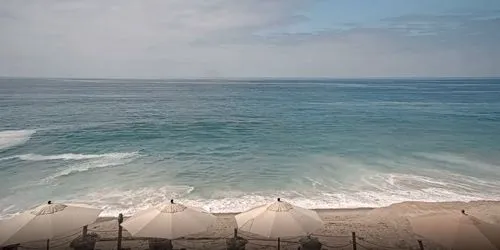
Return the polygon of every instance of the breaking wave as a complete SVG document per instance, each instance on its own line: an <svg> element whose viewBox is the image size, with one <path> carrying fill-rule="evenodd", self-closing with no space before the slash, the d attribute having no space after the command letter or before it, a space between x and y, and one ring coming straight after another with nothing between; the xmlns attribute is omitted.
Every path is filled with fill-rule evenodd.
<svg viewBox="0 0 500 250"><path fill-rule="evenodd" d="M0 151L17 146L21 145L27 142L36 131L37 130L10 130L6 131L0 131Z"/></svg>
<svg viewBox="0 0 500 250"><path fill-rule="evenodd" d="M40 161L59 160L63 160L67 161L74 160L79 160L102 159L124 159L136 156L138 155L138 152L134 152L130 153L117 153L95 154L76 154L72 153L53 155L26 154L22 155L14 156L11 158L17 158L21 160L28 161Z"/></svg>

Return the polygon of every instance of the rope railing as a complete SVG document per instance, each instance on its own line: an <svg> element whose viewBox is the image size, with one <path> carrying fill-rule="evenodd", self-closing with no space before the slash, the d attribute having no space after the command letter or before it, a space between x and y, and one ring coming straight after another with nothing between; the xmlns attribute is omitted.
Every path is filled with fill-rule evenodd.
<svg viewBox="0 0 500 250"><path fill-rule="evenodd" d="M74 239L71 238L71 239L63 241L64 242L59 242L56 244L50 244L49 247L52 248L57 248L63 246L69 246L70 242ZM18 248L21 249L33 250L36 249L44 249L46 248L45 244L43 247L35 247L23 245L19 245Z"/></svg>
<svg viewBox="0 0 500 250"><path fill-rule="evenodd" d="M181 244L177 242L175 242L175 246L179 247L180 246L179 250L180 249L185 248L186 249L190 248L189 247L183 244Z"/></svg>
<svg viewBox="0 0 500 250"><path fill-rule="evenodd" d="M73 237L77 235L81 235L82 233L83 232L79 231L75 233L70 235L60 237L52 239L55 241L55 240L59 240L68 238Z"/></svg>
<svg viewBox="0 0 500 250"><path fill-rule="evenodd" d="M60 244L65 245L63 244L67 244L73 240L77 235L82 234L81 230L76 232L72 234L58 237L52 239L51 242L58 241L65 239L69 239L67 240L66 240L61 243L60 242L56 245L54 246L58 247L59 245ZM18 245L18 248L23 249L40 249L40 247L32 247L24 245ZM55 247L53 246L51 245L51 247Z"/></svg>
<svg viewBox="0 0 500 250"><path fill-rule="evenodd" d="M376 247L384 249L400 249L402 248L388 246L384 246L370 241L368 241L362 237L357 237L357 239L365 243L368 243L370 245L376 246Z"/></svg>
<svg viewBox="0 0 500 250"><path fill-rule="evenodd" d="M269 241L273 242L277 240L275 239L269 238L265 238L249 237L242 237L250 241L252 240L261 241Z"/></svg>
<svg viewBox="0 0 500 250"><path fill-rule="evenodd" d="M187 240L224 240L232 237L233 234L226 234L225 236L213 237L184 237L178 239L181 240L179 239Z"/></svg>
<svg viewBox="0 0 500 250"><path fill-rule="evenodd" d="M351 236L345 235L333 235L317 234L311 234L311 236L318 237L336 238L351 238Z"/></svg>
<svg viewBox="0 0 500 250"><path fill-rule="evenodd" d="M371 250L372 248L366 246L360 243L357 243L355 244L363 249Z"/></svg>
<svg viewBox="0 0 500 250"><path fill-rule="evenodd" d="M268 247L271 245L267 244L263 244L252 242L248 242L247 244L259 246L263 246Z"/></svg>
<svg viewBox="0 0 500 250"><path fill-rule="evenodd" d="M34 249L41 249L38 247L32 247L20 245L20 246L17 247L20 249L29 249L27 250Z"/></svg>
<svg viewBox="0 0 500 250"><path fill-rule="evenodd" d="M281 240L281 243L286 243L295 244L299 244L299 242L295 241L285 240Z"/></svg>
<svg viewBox="0 0 500 250"><path fill-rule="evenodd" d="M60 243L59 243L55 245L50 245L50 248L55 248L63 246L67 245L65 246L69 245L69 243L74 239L71 239L64 242Z"/></svg>
<svg viewBox="0 0 500 250"><path fill-rule="evenodd" d="M352 248L352 244L350 241L349 243L342 245L332 245L322 244L322 246L327 248L338 249L345 248L351 246Z"/></svg>
<svg viewBox="0 0 500 250"><path fill-rule="evenodd" d="M420 240L412 244L407 244L406 246L388 245L379 244L371 239L368 240L364 237L357 236L354 232L352 236L340 235L310 234L318 240L317 236L327 238L319 241L324 249L357 249L383 249L391 250L395 249L406 249L410 248L424 250L423 245ZM203 245L203 248L211 249L217 247L224 248L228 239L233 239L235 235L231 234L227 234L222 237L183 237L172 241L176 248L180 249L184 248L186 249L199 248L198 246ZM303 237L287 237L279 239L280 244L278 244L278 239L261 237L238 232L237 235L246 240L246 244L250 246L257 247L275 248L279 245L283 248L291 249L295 246L301 246ZM83 233L79 231L75 233L52 239L50 247L55 248L69 244L77 235ZM99 237L96 241L146 241L152 239L147 237L137 237L128 236L119 238L120 237ZM35 244L31 245L18 245L18 248L27 250L40 249L40 247L31 247ZM88 232L100 233L105 232L116 232L116 230L90 230ZM352 238L348 241L345 239Z"/></svg>
<svg viewBox="0 0 500 250"><path fill-rule="evenodd" d="M117 234L118 230L100 230L88 229L89 232L102 233L107 233L116 232Z"/></svg>

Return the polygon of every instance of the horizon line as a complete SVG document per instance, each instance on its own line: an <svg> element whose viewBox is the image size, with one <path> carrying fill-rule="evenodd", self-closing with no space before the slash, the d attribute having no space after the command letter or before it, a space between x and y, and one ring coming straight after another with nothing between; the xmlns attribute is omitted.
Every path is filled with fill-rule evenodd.
<svg viewBox="0 0 500 250"><path fill-rule="evenodd" d="M177 81L195 81L199 80L212 81L220 80L231 81L248 81L271 80L344 80L406 80L404 79L413 80L417 79L420 80L428 80L451 79L500 79L500 75L498 76L396 76L392 77L388 76L372 77L285 77L287 76L271 77L175 77L153 78L144 78L140 77L136 78L130 77L48 77L26 76L0 76L0 79L37 79L60 80L76 80L74 81L83 80L141 80L152 81L156 80Z"/></svg>

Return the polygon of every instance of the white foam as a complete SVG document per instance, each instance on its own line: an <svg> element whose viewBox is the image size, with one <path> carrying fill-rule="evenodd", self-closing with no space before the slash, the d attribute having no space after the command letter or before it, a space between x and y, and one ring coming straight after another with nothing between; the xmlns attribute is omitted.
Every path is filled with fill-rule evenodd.
<svg viewBox="0 0 500 250"><path fill-rule="evenodd" d="M21 160L28 161L38 161L61 160L86 160L91 159L106 158L119 159L132 157L138 155L137 151L132 153L118 153L96 154L76 154L72 153L53 155L45 155L31 154L17 155L10 158L17 158Z"/></svg>
<svg viewBox="0 0 500 250"><path fill-rule="evenodd" d="M307 191L246 192L235 190L214 192L207 197L201 197L192 192L195 187L185 186L166 186L158 188L151 187L147 188L124 190L117 189L94 192L81 198L104 209L102 216L115 216L119 213L126 215L131 215L143 209L160 204L173 198L184 204L201 208L214 213L238 213L263 204L271 202L279 197L296 205L311 209L374 207L381 207L405 201L428 201L433 202L456 201L491 200L498 199L500 192L487 193L473 192L468 190L448 188L448 181L439 181L430 177L394 174L388 174L366 179L374 184L379 183L379 188L372 188L365 186L364 190L349 190L323 191L319 189Z"/></svg>
<svg viewBox="0 0 500 250"><path fill-rule="evenodd" d="M36 131L37 130L9 130L7 131L0 131L0 150L2 150L10 148L21 145L27 142Z"/></svg>
<svg viewBox="0 0 500 250"><path fill-rule="evenodd" d="M72 194L74 199L67 201L91 204L104 209L102 216L115 216L119 213L126 215L131 215L138 211L161 203L173 198L188 205L199 207L215 213L222 212L241 212L256 206L273 201L278 197L303 207L312 209L335 208L380 207L404 201L427 201L434 202L453 201L498 200L500 196L500 181L486 177L482 179L450 172L445 170L421 168L429 164L428 156L423 162L421 158L403 158L396 161L384 160L370 160L371 164L340 157L316 159L318 167L309 171L306 177L300 177L296 184L286 190L253 192L242 190L213 191L193 192L196 187L188 186L176 186L150 187L123 189L118 188L93 191L89 193ZM135 159L138 153L113 153L98 155L84 155L68 154L27 158L41 160L53 159L60 160L74 160L78 163L66 169L62 169L52 176L53 179L79 172L83 172L98 167L114 166ZM454 164L468 162L461 158L454 158ZM387 171L401 168L405 173ZM374 169L380 169L388 172L378 172Z"/></svg>
<svg viewBox="0 0 500 250"><path fill-rule="evenodd" d="M83 172L98 168L112 167L117 166L123 165L131 162L139 156L139 152L133 152L129 153L112 153L96 155L68 154L48 156L33 155L27 158L30 160L38 161L49 160L84 160L84 162L78 163L66 168L61 170L53 175L43 180L44 181L49 181L60 177L67 176L71 175L75 173Z"/></svg>
<svg viewBox="0 0 500 250"><path fill-rule="evenodd" d="M0 214L0 218L1 220L6 219L8 219L8 216L4 216L7 215L11 214L11 212L14 213L15 205L12 205L12 204L0 210L1 211Z"/></svg>
<svg viewBox="0 0 500 250"><path fill-rule="evenodd" d="M167 186L169 185L156 188L149 187L143 188L137 188L125 190L121 189L105 189L94 192L92 192L77 199L68 200L68 202L88 203L100 208L104 209L100 216L116 216L120 213L127 215L131 215L138 211L145 209L151 206L157 205L170 200L171 199L176 199L190 194L195 188L191 186Z"/></svg>
<svg viewBox="0 0 500 250"><path fill-rule="evenodd" d="M199 197L194 193L195 187L189 186L170 186L122 189L105 189L89 193L85 195L75 195L75 199L60 200L64 202L91 204L104 210L101 216L116 216L121 213L128 217L141 210L166 202L171 199L175 199L179 202L190 206L199 207L213 213L238 213L260 205L269 203L279 197L296 205L311 209L378 207L388 206L395 203L410 201L420 201L435 202L456 201L493 200L498 199L498 192L489 194L479 193L471 193L464 190L454 190L443 187L433 187L409 189L398 185L402 177L405 181L422 179L424 183L427 177L404 175L393 175L395 186L388 186L384 188L359 191L348 190L344 191L323 192L316 190L311 192L297 191L253 192L247 192L235 190L217 192L207 197ZM392 177L386 176L379 176L380 179ZM12 209L6 209L13 213Z"/></svg>

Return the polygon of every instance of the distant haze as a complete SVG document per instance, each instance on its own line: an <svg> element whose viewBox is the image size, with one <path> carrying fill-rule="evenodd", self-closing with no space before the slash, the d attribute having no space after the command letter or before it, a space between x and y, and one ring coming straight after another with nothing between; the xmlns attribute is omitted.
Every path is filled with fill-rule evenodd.
<svg viewBox="0 0 500 250"><path fill-rule="evenodd" d="M0 76L47 77L143 78L224 77L425 77L458 76L485 77L500 76L500 0L467 1L463 0L419 0L397 1L385 0L323 1L281 0L217 0L213 1L193 0L148 1L116 0L57 0L35 1L0 0Z"/></svg>

